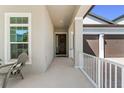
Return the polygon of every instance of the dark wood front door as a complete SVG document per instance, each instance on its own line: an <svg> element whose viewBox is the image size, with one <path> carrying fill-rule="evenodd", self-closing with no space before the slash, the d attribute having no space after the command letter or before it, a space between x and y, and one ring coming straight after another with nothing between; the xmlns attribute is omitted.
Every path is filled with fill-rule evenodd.
<svg viewBox="0 0 124 93"><path fill-rule="evenodd" d="M66 56L66 34L56 34L56 45L57 43L56 48L56 55L61 55L65 54Z"/></svg>

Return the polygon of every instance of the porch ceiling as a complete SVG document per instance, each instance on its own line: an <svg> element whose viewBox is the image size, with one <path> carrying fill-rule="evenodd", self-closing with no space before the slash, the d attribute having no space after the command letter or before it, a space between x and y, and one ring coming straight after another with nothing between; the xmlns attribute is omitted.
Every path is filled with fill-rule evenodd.
<svg viewBox="0 0 124 93"><path fill-rule="evenodd" d="M69 26L75 11L75 9L78 9L76 8L80 6L74 5L51 5L47 6L48 8L48 10L50 14L52 20L55 27L56 28L68 28L68 26Z"/></svg>

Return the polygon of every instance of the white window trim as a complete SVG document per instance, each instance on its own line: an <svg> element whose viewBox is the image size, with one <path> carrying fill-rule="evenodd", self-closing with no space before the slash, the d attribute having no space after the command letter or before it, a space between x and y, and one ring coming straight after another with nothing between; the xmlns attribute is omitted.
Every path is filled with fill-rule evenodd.
<svg viewBox="0 0 124 93"><path fill-rule="evenodd" d="M29 55L28 53L29 57L29 62L28 60L27 64L31 64L32 63L32 59L31 61L32 57L31 53L32 54L31 48L32 44L31 46L31 39L32 41L31 36L31 31L32 33L31 28L31 13L5 13L5 25L4 23L5 28L4 31L5 29L4 34L4 63L6 64L17 61L12 59L11 61L10 58L10 38L8 37L10 37L9 33L10 33L9 29L10 31L10 26L14 26L14 24L10 24L9 22L9 18L12 17L28 17L28 21L29 19L28 24L27 23L25 26L27 25L28 27L29 32L28 33L28 47ZM23 26L23 24L20 24L20 26ZM16 24L15 25L16 27Z"/></svg>

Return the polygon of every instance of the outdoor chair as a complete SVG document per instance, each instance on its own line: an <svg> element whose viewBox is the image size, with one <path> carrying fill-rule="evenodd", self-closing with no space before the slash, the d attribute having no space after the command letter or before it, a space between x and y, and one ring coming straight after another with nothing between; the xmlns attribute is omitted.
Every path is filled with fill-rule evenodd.
<svg viewBox="0 0 124 93"><path fill-rule="evenodd" d="M3 78L2 84L2 88L5 88L7 85L7 81L8 83L9 78L14 78L21 77L21 79L25 79L24 78L21 71L23 67L24 67L26 62L28 59L27 53L21 53L18 58L17 61L17 62L9 64L1 65L0 66L0 76L4 77ZM9 69L4 69L7 68Z"/></svg>

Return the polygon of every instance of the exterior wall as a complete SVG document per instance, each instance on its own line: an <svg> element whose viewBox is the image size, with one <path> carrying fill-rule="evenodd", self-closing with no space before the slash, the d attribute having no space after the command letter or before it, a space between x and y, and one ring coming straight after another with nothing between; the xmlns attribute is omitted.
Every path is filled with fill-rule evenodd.
<svg viewBox="0 0 124 93"><path fill-rule="evenodd" d="M96 34L105 33L104 39L105 41L105 47L104 45L105 49L105 58L113 58L111 59L116 58L120 58L119 60L123 58L124 58L124 48L123 50L124 46L124 36L123 32L121 35L120 33L124 30L121 28L115 28L117 29L112 28L108 28L108 29L103 28L99 29L97 28L95 29L84 29L84 32L89 32L89 35L93 36L92 35L94 34L91 34L91 31L95 33L94 35ZM94 40L93 39L93 38L89 40L87 38L87 42L84 42L84 47L87 49L84 49L85 52L90 54L95 55L93 54L94 52L96 56L97 54L98 56L98 49L99 51L98 46L98 42ZM88 43L89 46L88 47L86 43ZM114 35L110 35L113 33ZM117 33L114 34L114 32L115 32ZM93 50L93 53L91 53L92 52ZM91 48L88 48L89 47Z"/></svg>
<svg viewBox="0 0 124 93"><path fill-rule="evenodd" d="M95 18L91 16L87 15L84 19L83 22L83 24L107 24L107 23Z"/></svg>
<svg viewBox="0 0 124 93"><path fill-rule="evenodd" d="M117 35L113 37L113 35L110 36L110 34L108 38L108 36L105 36L105 58L124 58L124 37L123 39L124 35L118 36Z"/></svg>
<svg viewBox="0 0 124 93"><path fill-rule="evenodd" d="M32 38L31 36L32 42L32 63L31 65L27 65L26 68L26 70L29 74L29 72L34 73L32 72L37 73L35 72L39 73L45 71L49 65L52 61L54 53L53 48L53 32L54 30L53 25L50 18L49 14L46 7L44 6L0 6L0 38L1 36L0 43L0 57L3 61L4 55L4 24L5 26L4 21L4 13L10 12L15 13L21 12L26 13L24 12L31 13L32 13Z"/></svg>
<svg viewBox="0 0 124 93"><path fill-rule="evenodd" d="M83 38L83 52L88 54L93 55L98 57L99 55L99 40L97 35L93 35L87 36L89 35L84 35Z"/></svg>
<svg viewBox="0 0 124 93"><path fill-rule="evenodd" d="M105 39L105 58L124 58L124 39ZM91 39L93 38L89 39L85 36L84 37L83 44L84 49L83 49L85 54L86 53L87 53L98 57L99 55L99 43L98 39Z"/></svg>

